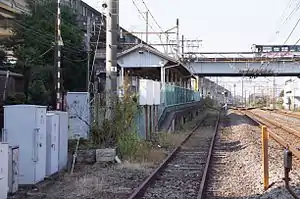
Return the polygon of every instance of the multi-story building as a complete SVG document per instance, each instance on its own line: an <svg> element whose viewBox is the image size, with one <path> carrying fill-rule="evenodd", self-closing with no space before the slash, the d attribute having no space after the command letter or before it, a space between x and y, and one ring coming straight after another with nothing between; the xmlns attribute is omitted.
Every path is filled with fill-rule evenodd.
<svg viewBox="0 0 300 199"><path fill-rule="evenodd" d="M0 40L3 39L4 39L12 35L13 34L11 30L13 22L13 19L16 13L27 12L25 0L0 0Z"/></svg>
<svg viewBox="0 0 300 199"><path fill-rule="evenodd" d="M86 3L80 0L63 0L63 4L70 6L78 16L78 25L81 30L86 33L90 33L89 37L85 37L90 39L90 43L91 49L95 49L96 43L97 43L97 58L95 62L95 69L96 73L100 80L104 79L105 75L105 52L106 48L105 44L106 36L105 32L106 30L106 22L105 17L102 13L90 6ZM0 0L0 40L8 37L12 35L11 27L13 23L12 22L15 14L22 12L27 12L25 0ZM126 30L120 26L119 43L118 49L120 53L122 51L129 48L138 43L145 43L140 39ZM101 81L99 85L100 92L104 86ZM100 34L99 41L97 42L99 32ZM64 19L61 20L64 21Z"/></svg>
<svg viewBox="0 0 300 199"><path fill-rule="evenodd" d="M294 78L292 78L286 79L284 89L284 107L285 109L294 110L298 109L300 106L300 82L298 78L296 77Z"/></svg>

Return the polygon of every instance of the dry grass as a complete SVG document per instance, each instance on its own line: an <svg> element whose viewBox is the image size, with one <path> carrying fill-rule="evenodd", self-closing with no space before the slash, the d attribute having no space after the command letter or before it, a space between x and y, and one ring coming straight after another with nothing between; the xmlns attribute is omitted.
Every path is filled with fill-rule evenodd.
<svg viewBox="0 0 300 199"><path fill-rule="evenodd" d="M75 181L74 182L73 194L74 194L77 196L87 196L93 191L101 190L108 185L105 184L105 180L104 177L97 176L89 174L90 175L85 175L81 177L80 177Z"/></svg>

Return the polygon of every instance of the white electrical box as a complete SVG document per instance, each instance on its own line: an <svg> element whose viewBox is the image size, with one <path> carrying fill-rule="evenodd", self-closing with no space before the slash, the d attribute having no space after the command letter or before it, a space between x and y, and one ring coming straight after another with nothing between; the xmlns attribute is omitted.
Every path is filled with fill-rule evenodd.
<svg viewBox="0 0 300 199"><path fill-rule="evenodd" d="M90 124L90 109L89 94L86 92L68 92L67 95L67 111L69 115L69 139L75 139L79 136L82 138L87 139L89 134Z"/></svg>
<svg viewBox="0 0 300 199"><path fill-rule="evenodd" d="M11 146L19 145L19 183L23 185L35 184L40 181L44 180L46 168L46 106L26 105L14 105L10 106L4 106L4 128L7 135L7 141Z"/></svg>
<svg viewBox="0 0 300 199"><path fill-rule="evenodd" d="M18 191L19 181L19 146L10 146L9 149L9 160L8 165L9 169L8 173L8 177L9 193L13 194L17 192Z"/></svg>
<svg viewBox="0 0 300 199"><path fill-rule="evenodd" d="M2 199L6 199L9 190L8 179L8 169L9 171L8 167L9 151L9 147L8 143L0 143L0 180L0 198Z"/></svg>
<svg viewBox="0 0 300 199"><path fill-rule="evenodd" d="M153 96L154 100L152 101L154 101L154 105L160 105L161 103L161 83L156 81L154 81L153 84Z"/></svg>
<svg viewBox="0 0 300 199"><path fill-rule="evenodd" d="M50 111L47 113L53 113L58 115L59 117L59 133L58 140L59 138L58 155L58 167L59 171L65 168L66 168L68 160L68 114L67 112L59 111Z"/></svg>
<svg viewBox="0 0 300 199"><path fill-rule="evenodd" d="M47 113L47 131L46 129L47 137L47 144L46 151L47 149L46 169L46 176L50 176L55 173L58 172L58 161L59 157L58 156L59 138L59 115L51 113Z"/></svg>
<svg viewBox="0 0 300 199"><path fill-rule="evenodd" d="M139 104L142 105L153 105L154 103L154 81L146 79L140 79L139 82Z"/></svg>
<svg viewBox="0 0 300 199"><path fill-rule="evenodd" d="M139 82L139 104L142 105L147 105L147 80L143 79L140 79Z"/></svg>

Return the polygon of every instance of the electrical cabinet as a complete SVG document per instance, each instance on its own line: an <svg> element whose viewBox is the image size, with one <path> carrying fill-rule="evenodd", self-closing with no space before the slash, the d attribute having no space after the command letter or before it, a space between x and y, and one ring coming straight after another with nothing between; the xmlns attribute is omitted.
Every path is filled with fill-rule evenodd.
<svg viewBox="0 0 300 199"><path fill-rule="evenodd" d="M36 184L44 179L46 172L46 106L26 105L12 105L10 106L4 106L4 129L7 138L7 142L12 146L17 145L19 146L19 184L26 185Z"/></svg>
<svg viewBox="0 0 300 199"><path fill-rule="evenodd" d="M48 113L52 113L58 115L59 117L59 128L58 143L59 141L58 150L58 167L59 171L65 168L66 168L68 160L68 114L67 112L59 111L48 111Z"/></svg>
<svg viewBox="0 0 300 199"><path fill-rule="evenodd" d="M153 105L154 103L154 84L152 80L144 79L140 79L139 82L139 104L142 105Z"/></svg>
<svg viewBox="0 0 300 199"><path fill-rule="evenodd" d="M51 113L47 113L47 121L46 119L47 127L46 125L47 129L46 132L47 136L46 140L47 144L46 149L47 153L46 158L46 176L50 176L55 173L58 172L58 157L59 135L59 116L56 114Z"/></svg>
<svg viewBox="0 0 300 199"><path fill-rule="evenodd" d="M9 188L8 185L8 155L9 147L8 143L0 143L0 179L0 198L2 199L6 199L7 197L8 192Z"/></svg>
<svg viewBox="0 0 300 199"><path fill-rule="evenodd" d="M8 174L8 179L9 193L13 194L17 192L18 191L19 181L19 146L9 146L9 154L8 169L9 167Z"/></svg>
<svg viewBox="0 0 300 199"><path fill-rule="evenodd" d="M67 95L67 106L69 117L69 127L70 125L69 134L69 139L75 139L79 136L85 139L87 139L89 134L90 124L90 112L89 93L87 92L68 92Z"/></svg>

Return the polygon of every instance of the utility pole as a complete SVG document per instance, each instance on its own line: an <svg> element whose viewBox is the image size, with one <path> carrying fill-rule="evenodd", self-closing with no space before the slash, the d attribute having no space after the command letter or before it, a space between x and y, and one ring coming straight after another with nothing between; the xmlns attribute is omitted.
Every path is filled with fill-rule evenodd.
<svg viewBox="0 0 300 199"><path fill-rule="evenodd" d="M182 60L184 60L184 35L182 35L182 42L181 46L182 44L181 48L183 49L181 49L182 53L181 51L182 56Z"/></svg>
<svg viewBox="0 0 300 199"><path fill-rule="evenodd" d="M62 110L62 101L61 82L61 46L63 46L63 44L61 34L61 21L60 0L57 0L57 9L56 28L56 36L55 40L56 48L56 54L55 58L57 75L56 78L56 110Z"/></svg>
<svg viewBox="0 0 300 199"><path fill-rule="evenodd" d="M179 48L180 44L179 41L180 43L179 39L180 41L179 34L179 20L177 17L176 22L176 30L177 28L176 35L176 43L177 47L176 54L177 58L179 58Z"/></svg>
<svg viewBox="0 0 300 199"><path fill-rule="evenodd" d="M87 58L87 78L86 76L87 84L87 92L90 93L90 42L91 26L91 20L89 16L87 16L87 25L86 29L87 27L86 34L86 42Z"/></svg>
<svg viewBox="0 0 300 199"><path fill-rule="evenodd" d="M275 98L275 94L276 96L275 91L276 93L275 88L275 75L273 78L273 94L271 95L273 95L272 99L273 97L272 104L273 109L275 109L275 100L276 102Z"/></svg>
<svg viewBox="0 0 300 199"><path fill-rule="evenodd" d="M147 10L146 15L146 42L148 45L148 36L149 28L148 30L149 26L149 14Z"/></svg>
<svg viewBox="0 0 300 199"><path fill-rule="evenodd" d="M254 89L253 100L255 106L256 104L256 86L254 84Z"/></svg>
<svg viewBox="0 0 300 199"><path fill-rule="evenodd" d="M244 83L243 78L245 77L242 77L242 106L244 103Z"/></svg>
<svg viewBox="0 0 300 199"><path fill-rule="evenodd" d="M117 45L118 27L119 9L118 11L119 4L119 0L108 0L107 3L107 11L106 20L107 20L106 27L106 108L107 108L105 116L106 119L112 119L112 101L113 94L117 94L117 82L116 84L117 78L116 80L117 72Z"/></svg>
<svg viewBox="0 0 300 199"><path fill-rule="evenodd" d="M236 95L236 84L234 84L234 103L236 106L236 100L237 102Z"/></svg>

